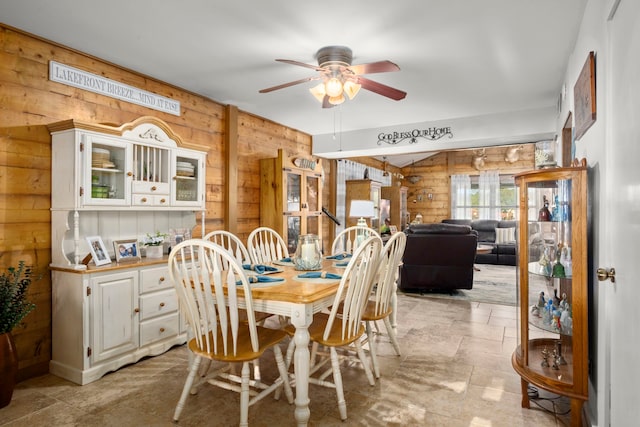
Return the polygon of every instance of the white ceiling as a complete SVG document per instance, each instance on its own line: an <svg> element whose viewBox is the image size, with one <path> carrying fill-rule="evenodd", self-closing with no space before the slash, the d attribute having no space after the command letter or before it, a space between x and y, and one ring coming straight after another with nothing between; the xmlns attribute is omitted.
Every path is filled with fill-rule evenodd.
<svg viewBox="0 0 640 427"><path fill-rule="evenodd" d="M1 22L205 96L223 104L232 104L243 110L313 135L498 113L556 106L568 59L573 47L586 0L383 0L352 1L218 0L84 0L0 0ZM405 100L395 101L362 89L355 99L335 108L323 109L307 90L316 82L305 83L266 94L257 93L261 89L315 75L315 70L274 61L279 57L316 65L315 52L326 45L345 45L353 50L355 64L389 60L399 65L400 72L366 75L371 79L407 92Z"/></svg>

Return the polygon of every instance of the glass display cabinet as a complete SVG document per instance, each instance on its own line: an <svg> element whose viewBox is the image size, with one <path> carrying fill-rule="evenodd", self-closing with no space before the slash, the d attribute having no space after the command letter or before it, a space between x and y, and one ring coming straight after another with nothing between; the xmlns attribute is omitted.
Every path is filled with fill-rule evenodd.
<svg viewBox="0 0 640 427"><path fill-rule="evenodd" d="M282 236L286 243L290 254L295 254L299 235L314 234L322 238L322 167L320 161L315 161L299 157L295 158L287 157L281 148L277 158L261 159L261 197L260 201L261 219L261 225L269 227L275 230Z"/></svg>
<svg viewBox="0 0 640 427"><path fill-rule="evenodd" d="M582 405L588 396L588 310L587 277L588 230L587 175L586 162L584 158L579 165L576 161L573 167L537 170L516 175L516 185L518 189L519 211L517 295L518 307L517 347L512 357L512 365L522 380L522 407L529 408L531 387L537 387L559 395L567 396L571 401L571 426L581 426Z"/></svg>
<svg viewBox="0 0 640 427"><path fill-rule="evenodd" d="M407 192L408 188L404 186L384 186L381 191L382 199L386 199L390 200L390 212L391 224L397 226L399 231L403 231L408 224L407 219L408 215L407 196Z"/></svg>

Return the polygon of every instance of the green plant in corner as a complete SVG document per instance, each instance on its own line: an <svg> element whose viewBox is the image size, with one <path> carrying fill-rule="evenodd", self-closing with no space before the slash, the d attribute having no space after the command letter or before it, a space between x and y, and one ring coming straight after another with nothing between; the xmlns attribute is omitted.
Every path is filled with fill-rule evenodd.
<svg viewBox="0 0 640 427"><path fill-rule="evenodd" d="M0 277L0 334L8 333L21 323L24 318L35 308L35 304L26 301L26 295L28 288L32 281L32 266L26 266L24 261L20 261L17 267L9 267Z"/></svg>

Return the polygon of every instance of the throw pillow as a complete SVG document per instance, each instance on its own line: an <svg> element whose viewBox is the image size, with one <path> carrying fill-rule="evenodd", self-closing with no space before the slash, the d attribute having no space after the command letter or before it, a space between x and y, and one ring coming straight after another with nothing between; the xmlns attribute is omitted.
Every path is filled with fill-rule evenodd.
<svg viewBox="0 0 640 427"><path fill-rule="evenodd" d="M496 244L515 243L515 228L496 228Z"/></svg>

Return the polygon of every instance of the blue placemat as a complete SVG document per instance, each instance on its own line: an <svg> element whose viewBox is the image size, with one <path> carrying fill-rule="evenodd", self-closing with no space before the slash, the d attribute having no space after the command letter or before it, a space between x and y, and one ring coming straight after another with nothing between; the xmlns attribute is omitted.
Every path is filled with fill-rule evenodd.
<svg viewBox="0 0 640 427"><path fill-rule="evenodd" d="M301 274L296 277L300 278L315 278L336 279L341 279L341 275L331 273L316 271L318 272L310 272Z"/></svg>
<svg viewBox="0 0 640 427"><path fill-rule="evenodd" d="M352 254L339 254L335 255L327 256L326 259L329 259L342 260L346 258L348 258L352 256Z"/></svg>
<svg viewBox="0 0 640 427"><path fill-rule="evenodd" d="M258 276L248 276L247 279L249 283L260 283L273 282L277 282L284 281L284 279L283 278L279 278L264 276L256 275ZM243 281L239 280L235 283L240 286L242 282Z"/></svg>

